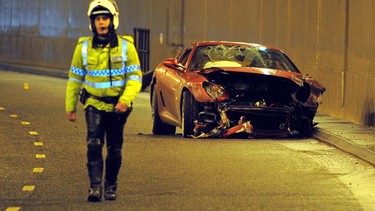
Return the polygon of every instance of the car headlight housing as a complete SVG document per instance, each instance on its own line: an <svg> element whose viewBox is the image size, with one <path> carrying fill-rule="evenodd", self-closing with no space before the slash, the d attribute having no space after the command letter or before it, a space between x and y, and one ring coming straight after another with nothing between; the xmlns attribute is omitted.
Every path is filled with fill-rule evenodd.
<svg viewBox="0 0 375 211"><path fill-rule="evenodd" d="M216 101L221 101L227 99L227 94L225 90L222 86L219 85L206 82L204 82L203 85L203 87L208 96L210 97Z"/></svg>

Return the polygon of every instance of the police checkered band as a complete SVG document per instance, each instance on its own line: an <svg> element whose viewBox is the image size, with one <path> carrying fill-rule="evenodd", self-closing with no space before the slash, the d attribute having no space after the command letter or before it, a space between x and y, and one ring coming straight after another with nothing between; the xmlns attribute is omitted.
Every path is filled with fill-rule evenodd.
<svg viewBox="0 0 375 211"><path fill-rule="evenodd" d="M86 71L73 66L71 67L71 71L75 74L82 76L85 76L86 75Z"/></svg>
<svg viewBox="0 0 375 211"><path fill-rule="evenodd" d="M127 72L126 71L123 67L123 69L104 70L89 70L87 74L90 76L110 76L123 75Z"/></svg>
<svg viewBox="0 0 375 211"><path fill-rule="evenodd" d="M141 70L140 66L138 65L131 65L133 66L128 66L125 68L120 69L106 70L88 70L87 75L92 76L111 76L123 75L126 73L135 72L133 71Z"/></svg>
<svg viewBox="0 0 375 211"><path fill-rule="evenodd" d="M111 74L114 75L121 75L125 74L126 71L123 69L113 69L115 70L111 70Z"/></svg>
<svg viewBox="0 0 375 211"><path fill-rule="evenodd" d="M141 67L138 65L131 65L133 66L128 66L124 69L126 69L126 73L128 73L133 72L137 70L141 70Z"/></svg>

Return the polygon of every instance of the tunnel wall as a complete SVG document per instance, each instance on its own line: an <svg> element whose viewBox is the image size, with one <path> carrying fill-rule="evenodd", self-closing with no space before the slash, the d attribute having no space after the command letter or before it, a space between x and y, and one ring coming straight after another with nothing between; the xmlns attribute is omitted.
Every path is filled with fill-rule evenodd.
<svg viewBox="0 0 375 211"><path fill-rule="evenodd" d="M133 28L147 28L151 30L151 51L150 66L155 67L163 58L171 57L182 48L200 40L224 40L260 43L281 48L293 60L303 73L309 74L323 83L327 89L320 107L320 112L364 125L375 126L375 75L374 67L375 44L373 40L375 36L375 1L370 0L211 0L117 0L120 10L120 21L119 34L133 34ZM90 1L61 0L0 0L0 63L11 67L22 66L35 69L42 68L66 73L69 67L75 44L80 36L92 34L88 31L87 6Z"/></svg>

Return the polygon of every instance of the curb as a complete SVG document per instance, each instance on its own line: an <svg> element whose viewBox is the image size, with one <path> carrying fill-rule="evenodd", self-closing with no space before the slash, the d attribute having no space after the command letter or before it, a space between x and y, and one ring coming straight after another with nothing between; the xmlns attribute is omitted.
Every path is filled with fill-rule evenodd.
<svg viewBox="0 0 375 211"><path fill-rule="evenodd" d="M323 142L327 144L335 147L356 157L357 157L369 163L374 166L375 166L375 153L367 149L354 144L351 141L332 134L325 130L320 128L316 128L313 133L312 137L317 140Z"/></svg>

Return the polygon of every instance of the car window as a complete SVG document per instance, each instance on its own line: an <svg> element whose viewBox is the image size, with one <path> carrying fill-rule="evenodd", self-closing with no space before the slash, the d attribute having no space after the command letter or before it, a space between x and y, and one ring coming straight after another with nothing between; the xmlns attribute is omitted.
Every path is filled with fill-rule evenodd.
<svg viewBox="0 0 375 211"><path fill-rule="evenodd" d="M178 59L178 62L185 66L188 58L190 54L191 50L191 48L190 48L188 49L187 49L183 52L182 53Z"/></svg>
<svg viewBox="0 0 375 211"><path fill-rule="evenodd" d="M252 46L218 45L212 45L208 46L199 46L196 51L191 62L189 70L203 69L215 67L247 67L268 68L273 69L284 70L290 72L299 72L295 65L291 62L287 56L280 51L275 50L266 48L261 46Z"/></svg>

